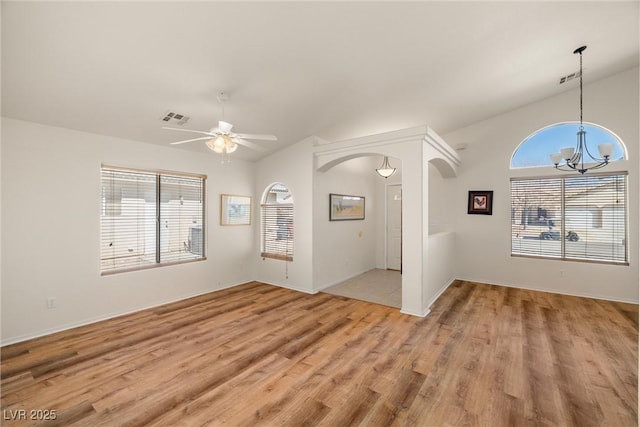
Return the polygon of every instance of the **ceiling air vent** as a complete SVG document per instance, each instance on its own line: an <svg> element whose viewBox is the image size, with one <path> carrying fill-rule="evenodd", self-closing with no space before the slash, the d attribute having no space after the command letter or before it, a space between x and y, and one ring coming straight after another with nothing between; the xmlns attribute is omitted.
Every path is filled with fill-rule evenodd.
<svg viewBox="0 0 640 427"><path fill-rule="evenodd" d="M559 84L562 84L572 80L580 77L581 73L582 72L578 71L565 76L561 77L559 81Z"/></svg>
<svg viewBox="0 0 640 427"><path fill-rule="evenodd" d="M190 117L177 113L171 111L167 111L161 118L161 120L167 123L172 123L180 125L184 125L190 118Z"/></svg>

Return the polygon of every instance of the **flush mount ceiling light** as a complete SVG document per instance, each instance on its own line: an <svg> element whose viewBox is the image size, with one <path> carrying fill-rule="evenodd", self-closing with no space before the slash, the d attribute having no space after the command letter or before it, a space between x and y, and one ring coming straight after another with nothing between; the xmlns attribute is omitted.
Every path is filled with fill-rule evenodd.
<svg viewBox="0 0 640 427"><path fill-rule="evenodd" d="M391 176L396 172L396 168L391 167L387 156L385 156L384 159L383 163L380 168L377 168L376 171L379 175L385 178L385 179Z"/></svg>
<svg viewBox="0 0 640 427"><path fill-rule="evenodd" d="M583 174L589 170L602 168L608 164L614 149L613 143L606 143L598 145L599 157L592 155L588 148L586 137L586 132L583 126L583 75L582 54L588 46L581 46L572 53L580 55L580 69L579 74L580 86L580 125L577 134L577 141L575 147L570 147L562 148L559 153L554 153L549 156L556 169L567 171L576 171ZM588 158L587 161L591 166L585 166L585 154Z"/></svg>

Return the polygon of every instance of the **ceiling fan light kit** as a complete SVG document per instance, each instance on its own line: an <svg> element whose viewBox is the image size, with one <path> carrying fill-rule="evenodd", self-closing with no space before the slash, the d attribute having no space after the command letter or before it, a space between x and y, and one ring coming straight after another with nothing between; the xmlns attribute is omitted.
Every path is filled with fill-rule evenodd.
<svg viewBox="0 0 640 427"><path fill-rule="evenodd" d="M237 143L230 138L226 135L220 135L216 137L209 139L205 143L209 149L217 153L222 154L226 153L227 154L233 153L238 147Z"/></svg>

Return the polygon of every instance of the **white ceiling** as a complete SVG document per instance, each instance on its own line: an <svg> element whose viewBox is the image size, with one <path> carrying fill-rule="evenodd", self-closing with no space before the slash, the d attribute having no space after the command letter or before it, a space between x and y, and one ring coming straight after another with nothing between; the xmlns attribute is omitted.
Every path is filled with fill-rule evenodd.
<svg viewBox="0 0 640 427"><path fill-rule="evenodd" d="M259 142L275 150L313 135L336 140L427 124L441 134L576 87L577 81L560 86L559 77L579 70L579 58L571 52L582 44L589 45L584 54L584 84L639 65L639 2L361 2L157 2L2 2L2 112L4 116L166 146L188 134L163 130L160 118L168 109L191 117L185 128L207 130L217 124L222 112L215 95L223 90L230 96L224 118L235 125L235 132L276 134L279 142ZM253 161L265 155L242 147L233 156ZM201 141L178 146L214 156Z"/></svg>

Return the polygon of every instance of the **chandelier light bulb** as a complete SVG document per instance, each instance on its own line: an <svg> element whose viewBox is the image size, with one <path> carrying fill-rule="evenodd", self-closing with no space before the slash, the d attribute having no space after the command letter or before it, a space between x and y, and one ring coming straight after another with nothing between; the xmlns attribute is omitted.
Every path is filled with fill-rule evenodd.
<svg viewBox="0 0 640 427"><path fill-rule="evenodd" d="M613 154L614 146L612 143L603 143L598 146L598 150L599 152L601 157L605 158L609 158Z"/></svg>
<svg viewBox="0 0 640 427"><path fill-rule="evenodd" d="M575 152L575 148L571 147L565 147L560 150L560 154L563 160L571 161L572 157L573 157Z"/></svg>

